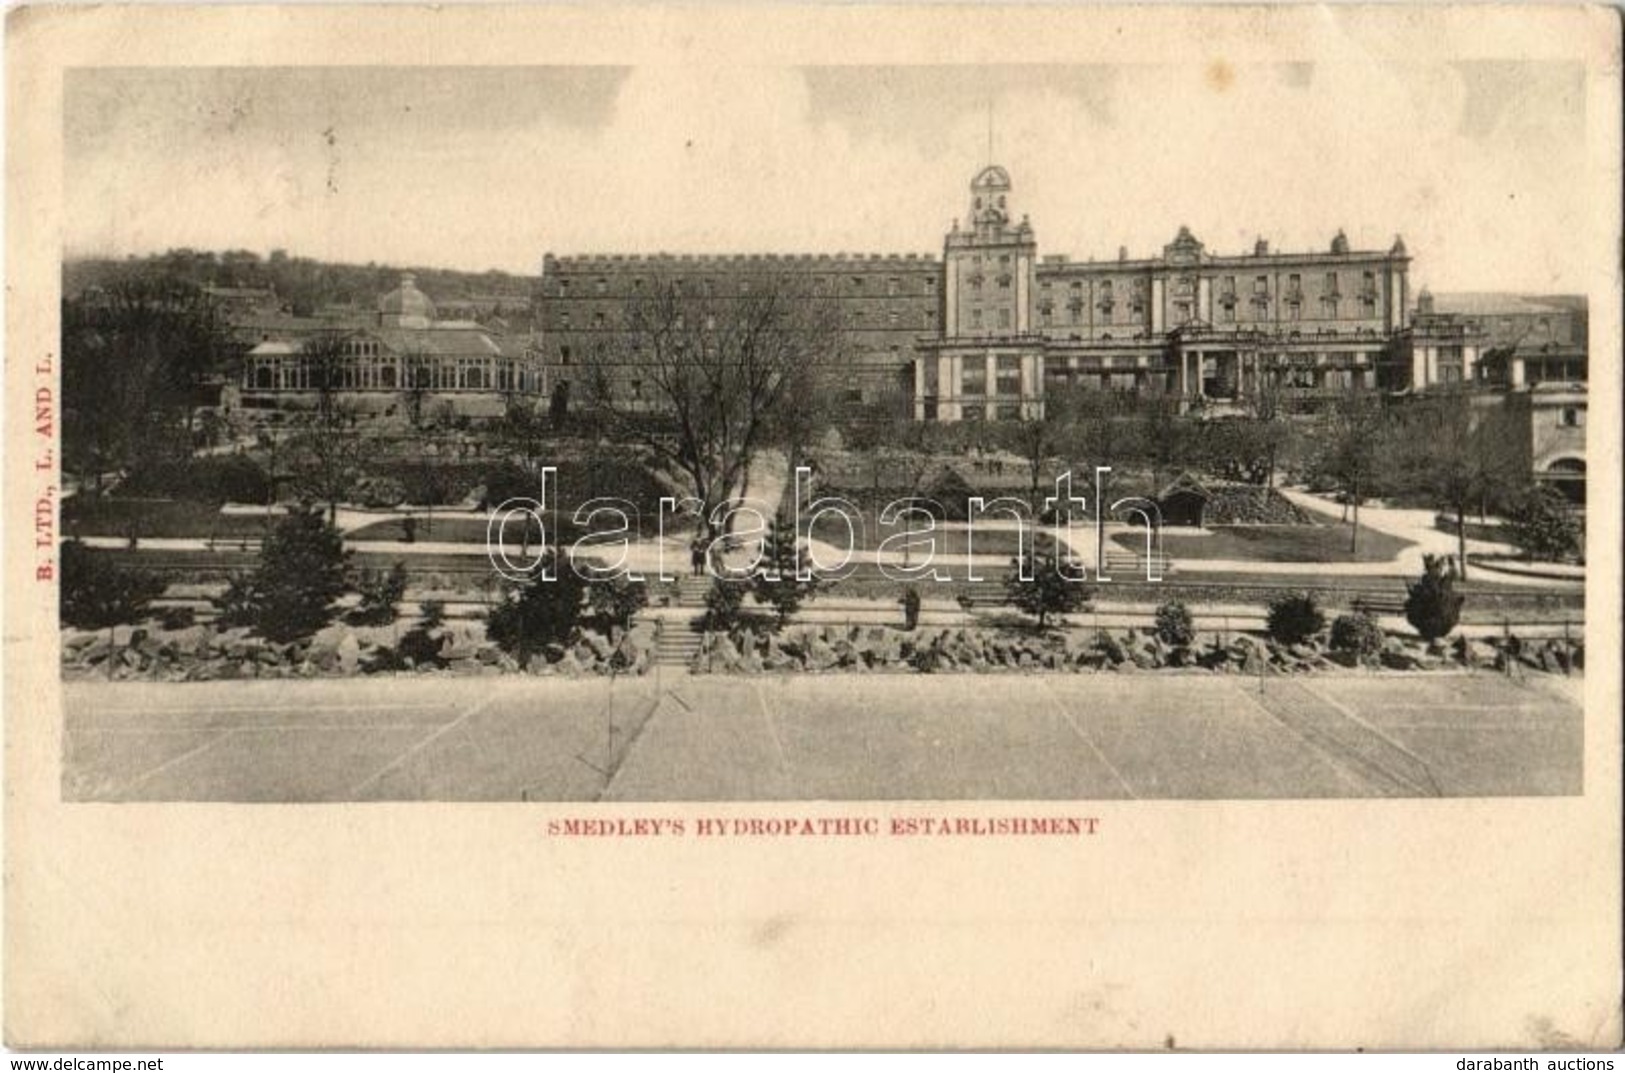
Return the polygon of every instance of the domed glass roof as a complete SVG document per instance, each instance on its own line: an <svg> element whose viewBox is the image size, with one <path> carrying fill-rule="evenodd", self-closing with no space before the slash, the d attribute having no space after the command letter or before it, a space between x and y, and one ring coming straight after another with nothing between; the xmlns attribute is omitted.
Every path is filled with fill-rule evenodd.
<svg viewBox="0 0 1625 1073"><path fill-rule="evenodd" d="M400 286L384 295L379 302L379 313L434 319L435 308L431 300L415 286L415 275L406 272L402 277Z"/></svg>

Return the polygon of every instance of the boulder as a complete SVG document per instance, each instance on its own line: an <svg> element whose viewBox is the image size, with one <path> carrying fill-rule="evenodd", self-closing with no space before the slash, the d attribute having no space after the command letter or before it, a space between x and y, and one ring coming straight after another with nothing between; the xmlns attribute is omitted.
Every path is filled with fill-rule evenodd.
<svg viewBox="0 0 1625 1073"><path fill-rule="evenodd" d="M354 633L346 630L340 639L336 648L336 655L340 672L346 675L352 675L356 673L359 667L361 651L360 644Z"/></svg>

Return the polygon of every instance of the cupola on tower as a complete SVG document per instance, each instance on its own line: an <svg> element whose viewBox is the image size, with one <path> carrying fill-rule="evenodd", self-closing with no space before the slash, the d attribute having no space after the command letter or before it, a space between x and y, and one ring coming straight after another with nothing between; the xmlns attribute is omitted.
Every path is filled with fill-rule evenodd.
<svg viewBox="0 0 1625 1073"><path fill-rule="evenodd" d="M1031 281L1037 246L1031 225L1025 217L1012 226L1012 184L1007 170L991 164L980 171L970 183L970 227L962 230L956 222L945 243L944 327L946 336L995 338L1025 335L1030 330L1032 295Z"/></svg>

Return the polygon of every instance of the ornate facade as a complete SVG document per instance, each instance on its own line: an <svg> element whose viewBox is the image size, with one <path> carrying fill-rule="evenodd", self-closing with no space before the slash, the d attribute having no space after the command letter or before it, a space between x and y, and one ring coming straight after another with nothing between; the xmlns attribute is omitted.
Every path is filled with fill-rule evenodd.
<svg viewBox="0 0 1625 1073"><path fill-rule="evenodd" d="M1584 380L1584 302L1561 324L1553 310L1520 307L1468 318L1436 310L1425 295L1413 319L1409 253L1401 237L1382 249L1354 249L1341 231L1320 251L1277 252L1261 237L1249 252L1213 252L1183 226L1156 256L1095 261L1040 253L1033 223L1015 213L1015 190L1006 169L990 165L972 179L965 227L956 218L944 239L942 256L859 255L545 257L535 305L545 384L556 405L565 405L585 358L620 332L628 298L656 281L671 280L718 295L741 293L766 272L807 275L813 293L836 297L859 357L843 387L849 402L892 402L922 421L1014 420L1042 414L1046 396L1069 389L1112 389L1168 395L1220 413L1267 389L1290 409L1308 409L1351 390L1415 392L1462 379L1510 391L1553 379Z"/></svg>

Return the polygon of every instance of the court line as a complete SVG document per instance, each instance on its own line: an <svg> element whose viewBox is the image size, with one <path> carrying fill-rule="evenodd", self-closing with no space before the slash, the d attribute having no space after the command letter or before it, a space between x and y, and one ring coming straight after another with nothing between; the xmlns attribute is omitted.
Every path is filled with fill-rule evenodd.
<svg viewBox="0 0 1625 1073"><path fill-rule="evenodd" d="M220 731L207 741L160 764L156 767L139 776L122 788L121 793L126 793L144 784L165 770L197 756L210 749L228 736L228 732Z"/></svg>
<svg viewBox="0 0 1625 1073"><path fill-rule="evenodd" d="M1438 789L1437 782L1429 762L1367 721L1350 708L1305 682L1300 682L1301 687L1312 696L1322 701L1361 727L1393 747L1420 765L1430 781Z"/></svg>
<svg viewBox="0 0 1625 1073"><path fill-rule="evenodd" d="M493 693L471 706L454 719L444 724L410 747L372 775L354 786L343 800L356 800L362 791L400 766L434 742L439 740L464 724L471 718L496 702L498 694Z"/></svg>
<svg viewBox="0 0 1625 1073"><path fill-rule="evenodd" d="M1383 787L1374 781L1371 775L1354 766L1349 758L1315 741L1265 705L1252 692L1248 686L1242 685L1235 690L1273 725L1281 727L1301 742L1311 755L1316 756L1349 779L1353 781L1355 787L1368 792L1363 796L1389 796L1382 794ZM1378 768L1378 774L1384 776L1390 782L1396 781ZM1356 795L1340 795L1348 799Z"/></svg>
<svg viewBox="0 0 1625 1073"><path fill-rule="evenodd" d="M788 759L765 697L762 683L759 679L754 685L759 707L768 735L778 759L778 764L781 776L787 787L792 783Z"/></svg>
<svg viewBox="0 0 1625 1073"><path fill-rule="evenodd" d="M1043 678L1037 678L1042 690L1070 728L1089 748L1106 768L1130 799L1139 800L1138 796L1121 773L1077 722L1071 712L1056 694L1048 681Z"/></svg>

